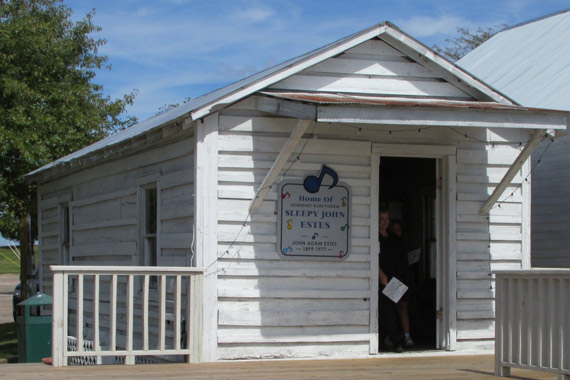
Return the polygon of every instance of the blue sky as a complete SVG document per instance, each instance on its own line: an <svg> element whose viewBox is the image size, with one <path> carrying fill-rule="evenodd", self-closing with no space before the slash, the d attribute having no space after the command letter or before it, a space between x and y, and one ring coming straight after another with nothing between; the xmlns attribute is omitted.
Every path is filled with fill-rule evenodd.
<svg viewBox="0 0 570 380"><path fill-rule="evenodd" d="M513 25L570 7L568 0L429 0L353 0L349 1L331 0L323 1L297 0L211 0L207 1L197 0L65 0L66 4L72 8L75 18L81 18L92 9L96 8L95 23L103 28L97 36L107 40L107 44L100 49L100 53L108 56L113 69L100 72L94 81L105 86L105 93L115 98L136 89L138 93L134 105L127 111L142 120L154 115L162 105L179 102L188 97L194 98L254 73L383 21L390 21L426 45L444 44L445 38L453 37L458 26L470 29L504 24Z"/></svg>

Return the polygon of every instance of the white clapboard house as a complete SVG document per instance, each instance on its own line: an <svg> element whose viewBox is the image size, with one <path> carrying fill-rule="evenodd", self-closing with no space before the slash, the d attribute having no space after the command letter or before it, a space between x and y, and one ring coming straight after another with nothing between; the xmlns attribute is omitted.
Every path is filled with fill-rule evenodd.
<svg viewBox="0 0 570 380"><path fill-rule="evenodd" d="M509 96L520 104L526 106L570 111L570 8L553 14L517 25L500 32L458 62L459 65ZM542 143L533 154L532 211L532 249L531 262L533 267L570 267L570 182L570 137L563 137L554 143L547 141Z"/></svg>
<svg viewBox="0 0 570 380"><path fill-rule="evenodd" d="M131 348L157 334L161 347L178 346L180 297L167 298L185 287L168 277L146 277L141 281L106 276L115 269L125 274L124 266L158 267L203 269L203 291L193 293L190 304L203 309L194 320L203 327L195 344L203 360L364 356L379 353L378 310L378 209L386 206L403 223L405 245L420 254L411 263L416 282L410 306L412 333L419 347L436 350L492 350L494 335L494 270L530 268L530 221L529 156L538 143L566 128L569 120L564 112L522 107L386 21L249 77L138 124L28 174L37 185L42 287L46 293L63 294L69 308L53 310L55 321L75 322L79 347L85 339L103 347L125 345ZM106 267L107 272L81 278L52 281L51 265ZM158 318L147 310L155 291L167 287ZM111 281L115 289L98 294Z"/></svg>

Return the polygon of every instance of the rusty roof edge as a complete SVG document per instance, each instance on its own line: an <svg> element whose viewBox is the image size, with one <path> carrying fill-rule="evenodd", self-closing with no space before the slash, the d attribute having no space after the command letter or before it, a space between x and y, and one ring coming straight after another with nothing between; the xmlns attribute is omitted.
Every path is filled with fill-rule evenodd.
<svg viewBox="0 0 570 380"><path fill-rule="evenodd" d="M427 99L415 97L398 97L388 96L366 95L335 93L322 93L294 91L264 90L257 93L262 95L289 100L322 104L332 104L382 106L411 107L442 108L467 109L476 109L494 111L498 111L502 110L507 111L554 114L557 115L566 115L570 118L570 112L561 110L557 110L528 107L517 105L511 105L488 101L471 101L447 99L437 99L431 98Z"/></svg>

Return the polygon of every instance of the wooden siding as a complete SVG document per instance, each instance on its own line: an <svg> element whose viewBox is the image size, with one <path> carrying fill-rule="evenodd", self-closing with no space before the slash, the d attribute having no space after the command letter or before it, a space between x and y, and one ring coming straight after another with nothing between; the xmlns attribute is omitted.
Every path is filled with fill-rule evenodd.
<svg viewBox="0 0 570 380"><path fill-rule="evenodd" d="M159 266L190 266L193 218L193 182L194 140L189 132L179 130L176 142L172 137L163 144L158 144L135 153L125 153L117 158L50 182L39 184L39 202L41 275L44 291L51 294L51 274L48 266L60 264L60 237L62 233L60 205L68 203L70 208L70 247L71 263L75 265L138 265L140 260L139 215L139 187L144 178L157 181L159 193Z"/></svg>
<svg viewBox="0 0 570 380"><path fill-rule="evenodd" d="M306 174L318 171L323 163L332 164L342 180L351 186L353 193L352 235L353 251L346 261L341 263L324 261L284 260L276 253L277 224L276 213L276 184L270 191L260 207L244 226L251 200L295 125L296 120L265 117L242 117L222 114L219 118L218 239L218 359L297 357L333 355L367 354L369 349L370 297L370 238L369 234L371 169L370 164L371 142L304 138L298 143L293 158L303 149L300 160L294 164L292 160L286 164L288 179L301 180ZM253 112L250 107L254 103L246 101L232 108L234 112Z"/></svg>
<svg viewBox="0 0 570 380"><path fill-rule="evenodd" d="M570 204L569 200L570 188L570 138L566 136L549 145L546 153L542 156L547 146L548 142L542 143L533 155L533 166L537 169L533 171L532 184L532 252L531 259L533 267L563 267L570 268L570 233L568 229L570 222ZM541 164L537 162L542 155Z"/></svg>
<svg viewBox="0 0 570 380"><path fill-rule="evenodd" d="M294 128L296 120L271 117L254 112L254 100L248 99L223 112L219 118L219 133L218 292L219 309L218 354L219 359L321 356L338 355L339 344L350 348L343 355L368 353L369 330L371 282L370 220L371 190L370 143L451 145L457 147L457 350L492 349L494 333L494 282L491 270L521 268L523 259L523 201L526 195L522 186L523 174L518 175L506 195L513 193L508 200L492 210L489 218L479 215L480 208L518 154L520 148L517 142L527 140L526 132L518 130L461 129L462 135L446 128L390 133L388 128L363 127L362 131L348 125L320 123L301 141L286 168L290 168L286 178L301 180L305 175L317 172L324 163L337 170L341 179L350 184L353 192L353 253L344 263L282 260L276 252L276 185L269 193L258 212L243 226L250 202L283 143ZM492 142L488 144L463 137L464 132L474 138Z"/></svg>
<svg viewBox="0 0 570 380"><path fill-rule="evenodd" d="M373 39L365 42L336 56L285 79L271 86L271 89L363 94L430 97L474 100L471 96L467 94L419 64L413 61L404 54L380 39Z"/></svg>
<svg viewBox="0 0 570 380"><path fill-rule="evenodd" d="M486 136L479 136L484 140L490 140L497 143L491 146L478 143L462 143L457 152L457 211L457 316L458 322L457 349L492 349L494 336L494 299L495 289L492 271L503 269L522 269L529 236L523 236L524 223L529 223L528 215L524 215L523 203L528 201L527 188L521 184L528 173L528 165L524 166L500 200L500 206L496 205L488 215L478 215L481 206L491 193L518 154L520 148L516 142L529 140L525 132L498 130L485 132ZM510 144L501 144L510 140Z"/></svg>

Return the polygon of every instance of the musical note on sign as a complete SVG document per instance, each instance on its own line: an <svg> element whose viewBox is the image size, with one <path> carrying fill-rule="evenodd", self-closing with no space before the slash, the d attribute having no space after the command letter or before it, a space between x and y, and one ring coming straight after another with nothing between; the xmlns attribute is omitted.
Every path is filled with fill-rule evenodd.
<svg viewBox="0 0 570 380"><path fill-rule="evenodd" d="M288 247L283 249L283 253L288 253L292 252L292 248L293 247L289 246Z"/></svg>
<svg viewBox="0 0 570 380"><path fill-rule="evenodd" d="M314 233L314 235L312 237L313 241L314 240L320 235L318 233Z"/></svg>
<svg viewBox="0 0 570 380"><path fill-rule="evenodd" d="M292 221L290 218L288 221L287 219L287 229L291 230L293 226L291 225Z"/></svg>
<svg viewBox="0 0 570 380"><path fill-rule="evenodd" d="M343 257L345 252L341 250L339 253L339 258L342 258Z"/></svg>
<svg viewBox="0 0 570 380"><path fill-rule="evenodd" d="M345 231L345 230L350 228L348 224L346 224L340 228L342 229L340 230L344 231Z"/></svg>
<svg viewBox="0 0 570 380"><path fill-rule="evenodd" d="M342 202L342 206L344 207L346 206L346 202L347 198L345 197L343 197L341 198Z"/></svg>
<svg viewBox="0 0 570 380"><path fill-rule="evenodd" d="M283 199L290 198L290 194L291 193L287 192L281 195L282 200Z"/></svg>
<svg viewBox="0 0 570 380"><path fill-rule="evenodd" d="M332 169L325 165L324 164L318 177L316 176L310 176L306 177L303 183L304 188L307 192L312 193L317 193L319 190L321 185L324 178L327 174L332 178L333 182L329 187L329 190L333 188L337 185L338 181L338 176L336 172Z"/></svg>

